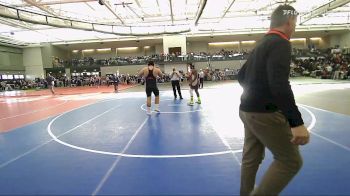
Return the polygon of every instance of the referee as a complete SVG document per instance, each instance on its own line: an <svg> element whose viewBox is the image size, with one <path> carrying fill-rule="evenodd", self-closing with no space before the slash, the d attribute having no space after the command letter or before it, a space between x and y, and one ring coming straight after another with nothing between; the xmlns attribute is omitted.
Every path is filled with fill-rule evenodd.
<svg viewBox="0 0 350 196"><path fill-rule="evenodd" d="M273 11L271 18L270 30L256 47L242 68L238 75L238 80L244 91L241 97L240 112L240 117L244 124L245 133L241 171L241 184L240 195L278 195L299 171L302 166L302 160L299 150L299 145L303 145L309 143L309 133L305 126L302 118L295 101L294 96L289 81L289 77L291 58L291 45L289 40L293 32L294 34L298 14L293 7L286 5L281 5ZM256 174L260 164L264 157L264 150L266 146L273 154L274 160L264 175L262 180L258 186L254 189Z"/></svg>
<svg viewBox="0 0 350 196"><path fill-rule="evenodd" d="M174 95L174 99L177 99L177 95L176 90L177 89L180 99L183 99L181 92L180 82L181 78L181 77L180 73L176 71L175 67L174 66L172 74L170 75L171 81L172 86Z"/></svg>

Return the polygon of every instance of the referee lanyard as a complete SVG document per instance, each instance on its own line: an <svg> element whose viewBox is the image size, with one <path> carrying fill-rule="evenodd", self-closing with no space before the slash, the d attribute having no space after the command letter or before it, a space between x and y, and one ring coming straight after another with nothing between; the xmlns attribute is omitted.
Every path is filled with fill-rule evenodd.
<svg viewBox="0 0 350 196"><path fill-rule="evenodd" d="M276 34L280 36L282 38L288 41L289 41L289 39L287 35L279 31L272 29L268 31L267 34Z"/></svg>

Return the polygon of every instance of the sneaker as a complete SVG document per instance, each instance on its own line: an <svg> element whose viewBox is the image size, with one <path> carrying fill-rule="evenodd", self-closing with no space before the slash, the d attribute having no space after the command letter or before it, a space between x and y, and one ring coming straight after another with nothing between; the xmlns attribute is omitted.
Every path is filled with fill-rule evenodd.
<svg viewBox="0 0 350 196"><path fill-rule="evenodd" d="M195 102L192 101L188 102L189 107L190 106L193 106L195 104L193 103Z"/></svg>
<svg viewBox="0 0 350 196"><path fill-rule="evenodd" d="M200 102L199 100L195 103L200 104L201 104L201 100Z"/></svg>
<svg viewBox="0 0 350 196"><path fill-rule="evenodd" d="M182 98L184 97L180 97L180 100L184 99Z"/></svg>
<svg viewBox="0 0 350 196"><path fill-rule="evenodd" d="M160 110L158 109L153 110L158 113L160 113Z"/></svg>
<svg viewBox="0 0 350 196"><path fill-rule="evenodd" d="M146 112L147 115L151 115L152 113L153 112L149 109L147 109Z"/></svg>

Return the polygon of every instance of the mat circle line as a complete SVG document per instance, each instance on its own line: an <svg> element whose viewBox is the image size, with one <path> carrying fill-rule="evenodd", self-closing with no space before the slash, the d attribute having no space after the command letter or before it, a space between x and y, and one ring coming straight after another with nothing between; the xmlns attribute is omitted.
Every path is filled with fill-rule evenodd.
<svg viewBox="0 0 350 196"><path fill-rule="evenodd" d="M182 111L176 112L164 112L162 111L156 113L165 114L179 114L190 113L199 112L203 110L201 107L200 109L188 111L184 111L180 112ZM145 109L146 104L143 104L140 106L141 110L146 111L146 107ZM165 99L165 101L170 100L174 100L172 99ZM194 107L192 106L187 106L190 107Z"/></svg>
<svg viewBox="0 0 350 196"><path fill-rule="evenodd" d="M140 158L159 159L180 158L190 158L197 157L214 156L223 155L233 153L240 153L244 150L241 149L237 150L229 150L216 152L208 153L186 154L163 155L152 155L132 154L122 153L103 151L86 148L81 147L67 143L57 138L52 132L51 126L55 121L63 116L68 113L82 108L78 108L78 109L73 110L63 113L51 120L47 127L47 130L49 134L52 138L53 140L65 146L75 149L87 152L91 152L97 154L101 154L114 156L118 156L132 158ZM308 127L308 130L311 130L315 125L316 119L314 115L311 115L312 119L312 121ZM306 108L302 106L298 106L308 111L308 112L312 112ZM100 102L95 103L96 104ZM90 104L93 105L95 104Z"/></svg>

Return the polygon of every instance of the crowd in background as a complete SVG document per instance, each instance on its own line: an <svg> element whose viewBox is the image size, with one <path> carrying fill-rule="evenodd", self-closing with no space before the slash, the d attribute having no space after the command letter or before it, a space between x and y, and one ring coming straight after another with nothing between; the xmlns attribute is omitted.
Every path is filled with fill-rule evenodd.
<svg viewBox="0 0 350 196"><path fill-rule="evenodd" d="M190 52L186 54L182 54L178 52L169 54L156 54L145 56L136 56L122 57L118 56L109 58L102 59L98 59L91 57L85 57L81 59L62 60L57 57L53 58L53 67L68 67L91 66L107 66L126 65L141 64L145 64L149 61L153 61L157 63L166 62L170 62L193 61L193 62L197 61L220 60L239 60L246 59L249 53L249 50L233 50L229 51L223 49L218 52L211 53L203 52Z"/></svg>
<svg viewBox="0 0 350 196"><path fill-rule="evenodd" d="M36 86L36 82L32 80L25 80L21 79L19 80L14 80L6 81L4 80L0 81L0 83L1 91L10 90L18 89L19 90L25 90L33 88L37 87Z"/></svg>
<svg viewBox="0 0 350 196"><path fill-rule="evenodd" d="M293 49L293 59L292 59L290 76L309 76L324 79L336 79L334 80L350 79L350 56L342 54L339 49L333 49L319 50L313 49L309 50ZM111 84L110 75L104 76L93 75L89 76L76 76L68 77L64 75L55 78L55 86L59 87L84 86L98 86L105 85L109 86ZM21 79L17 80L4 80L0 81L1 91L8 90L23 90L37 88L35 89L47 88L48 85L45 79L37 78L34 80L25 80ZM231 70L227 69L221 70L211 68L203 70L204 80L217 81L228 79L235 79L230 76L238 75L237 74L239 70ZM156 55L133 58L116 57L116 59L105 61L109 66L117 59L124 61L128 64L133 64L136 58L140 63L148 61L150 59L155 59L164 58L170 61L176 58L184 58L177 54L170 55ZM230 51L222 50L214 54L200 53L190 53L191 58L203 57L218 58L224 58L237 55L238 54L244 56L248 55L248 51L244 51L240 53L236 51ZM136 75L124 74L117 75L121 84L143 84L143 79L136 76ZM163 77L157 79L159 83L170 82L170 74L166 73ZM97 60L90 58L85 58L82 63L90 62L92 64ZM55 62L62 62L58 59L55 59Z"/></svg>
<svg viewBox="0 0 350 196"><path fill-rule="evenodd" d="M113 84L112 78L112 74L105 76L91 75L93 76L74 76L70 78L65 75L58 77L54 77L54 83L55 87L66 87L89 86L97 86L95 87L104 86L109 86ZM34 80L14 80L2 81L0 82L2 91L7 90L16 90L39 89L43 89L48 88L48 83L46 79L38 78ZM204 72L204 80L209 81L217 81L229 79L227 76L228 69L222 70L216 70L204 69L206 70L199 70ZM144 84L144 79L140 78L136 75L125 74L121 74L118 76L118 81L122 84L128 85L133 84ZM171 73L166 73L161 77L157 78L157 83L165 83L170 82L171 78ZM184 72L180 70L181 79L182 81L186 80ZM239 70L229 70L233 74L237 74Z"/></svg>
<svg viewBox="0 0 350 196"><path fill-rule="evenodd" d="M350 57L341 53L337 50L329 51L325 53L317 50L315 50L313 55L306 56L301 54L299 57L295 57L292 62L291 67L291 76L309 76L324 79L346 79L350 78Z"/></svg>

